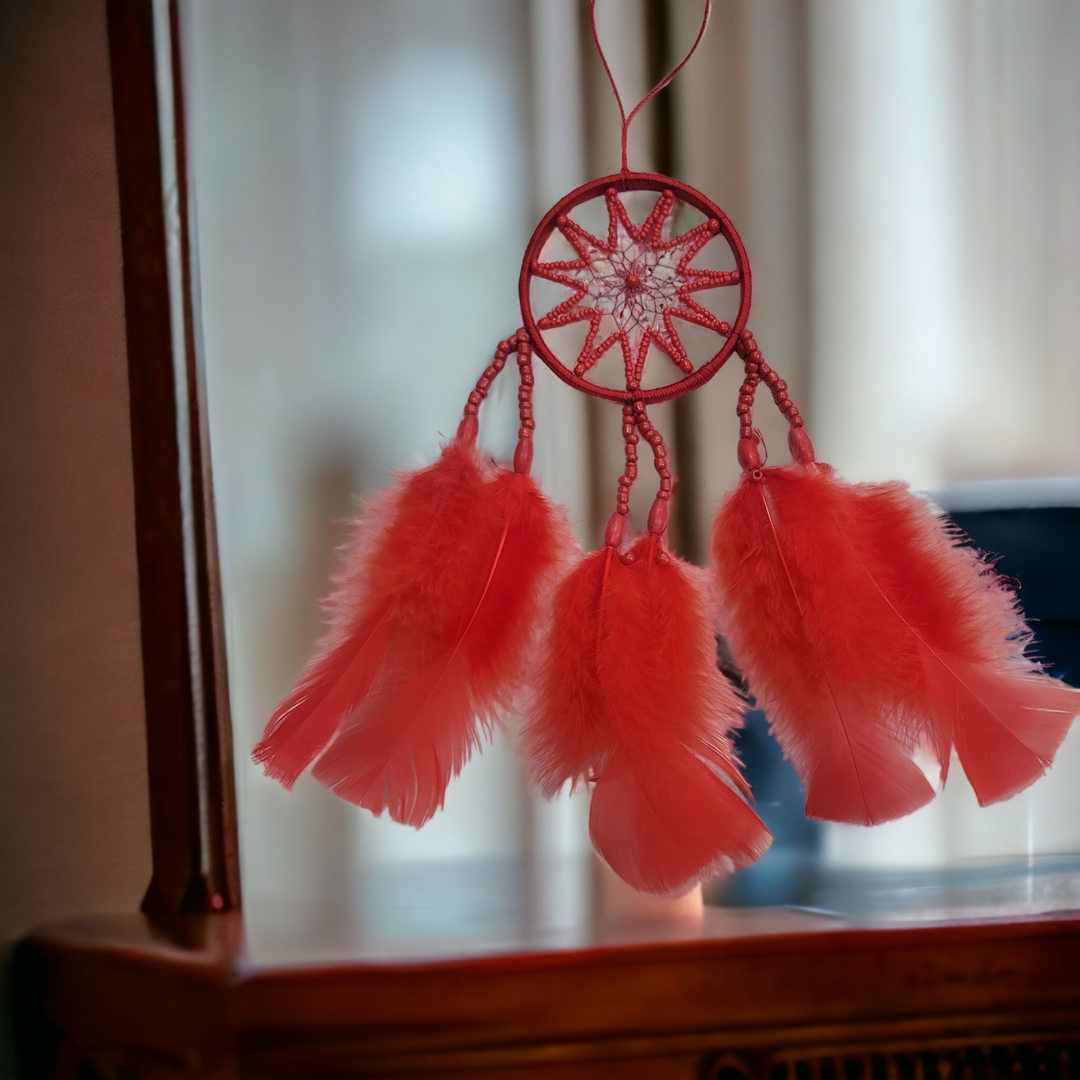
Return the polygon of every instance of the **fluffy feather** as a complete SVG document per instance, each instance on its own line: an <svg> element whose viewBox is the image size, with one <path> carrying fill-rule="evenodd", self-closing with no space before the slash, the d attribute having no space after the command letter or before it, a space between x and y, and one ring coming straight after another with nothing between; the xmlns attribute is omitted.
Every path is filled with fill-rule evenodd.
<svg viewBox="0 0 1080 1080"><path fill-rule="evenodd" d="M715 523L713 550L726 632L755 697L807 790L807 816L855 824L877 824L906 815L933 799L934 791L910 757L914 745L892 689L916 670L903 627L891 614L886 600L867 578L858 547L855 506L847 491L819 467L764 470L760 482L745 478L723 503Z"/></svg>
<svg viewBox="0 0 1080 1080"><path fill-rule="evenodd" d="M346 566L325 606L331 627L295 688L276 709L253 755L269 775L289 788L331 740L343 718L362 704L385 663L393 627L410 620L410 612L446 600L450 611L433 613L438 622L453 616L454 601L439 587L446 570L465 543L472 508L485 486L479 458L471 448L455 441L446 447L436 464L400 478L395 486L371 502L355 525L355 534Z"/></svg>
<svg viewBox="0 0 1080 1080"><path fill-rule="evenodd" d="M570 542L565 522L529 477L484 466L471 446L455 440L432 467L408 475L369 508L344 575L329 603L334 620L328 640L294 691L277 710L255 755L273 776L292 782L322 751L313 775L345 799L418 827L441 806L449 780L462 766L521 680L547 582L560 563Z"/></svg>
<svg viewBox="0 0 1080 1080"><path fill-rule="evenodd" d="M657 894L677 893L716 871L746 865L763 855L772 838L740 793L745 788L726 733L741 722L741 705L718 670L707 602L691 568L668 555L654 537L642 537L623 560L610 546L585 558L558 589L537 700L523 737L535 780L549 796L568 780L595 779L589 830L598 852L621 877L640 891Z"/></svg>
<svg viewBox="0 0 1080 1080"><path fill-rule="evenodd" d="M850 485L834 478L828 466L814 465L765 470L760 483L745 478L717 515L713 550L726 622L737 656L778 737L807 787L807 815L843 822L873 824L907 814L930 800L934 792L910 759L916 744L928 744L937 752L944 779L953 745L982 804L1009 797L1043 774L1079 708L1077 692L1045 676L1022 652L1031 636L1016 610L1014 596L984 562L901 484Z"/></svg>
<svg viewBox="0 0 1080 1080"><path fill-rule="evenodd" d="M1032 637L1018 610L1015 594L963 539L903 484L856 485L864 552L873 559L872 576L894 615L908 631L921 671L912 684L908 712L917 733L934 747L945 779L953 745L981 806L1009 798L1043 776L1080 708L1080 692L1042 673L1040 666L1024 654Z"/></svg>

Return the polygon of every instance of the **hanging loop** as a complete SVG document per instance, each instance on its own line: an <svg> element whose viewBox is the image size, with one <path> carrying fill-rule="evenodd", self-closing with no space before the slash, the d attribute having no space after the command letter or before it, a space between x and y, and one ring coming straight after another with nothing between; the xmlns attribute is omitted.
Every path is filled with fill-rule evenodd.
<svg viewBox="0 0 1080 1080"><path fill-rule="evenodd" d="M697 37L687 54L664 78L653 87L631 112L627 115L613 75L599 40L595 16L596 0L590 0L590 10L591 26L594 43L611 86L618 106L622 123L621 134L621 171L625 173L629 172L627 150L629 127L639 112L655 95L669 84L690 59L698 47L705 33L711 13L712 0L705 0L703 18Z"/></svg>

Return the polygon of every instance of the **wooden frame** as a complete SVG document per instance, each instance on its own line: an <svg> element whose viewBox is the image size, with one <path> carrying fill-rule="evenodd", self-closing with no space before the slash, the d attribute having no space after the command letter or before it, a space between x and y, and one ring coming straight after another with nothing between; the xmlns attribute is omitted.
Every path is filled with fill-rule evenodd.
<svg viewBox="0 0 1080 1080"><path fill-rule="evenodd" d="M176 1L108 0L107 9L114 105L123 256L153 862L153 876L142 907L150 913L169 914L235 910L240 894L232 750L194 259Z"/></svg>
<svg viewBox="0 0 1080 1080"><path fill-rule="evenodd" d="M720 930L710 919L665 941L658 925L594 929L592 942L576 949L419 963L342 962L302 966L252 966L241 917L233 769L200 344L178 37L178 0L107 0L122 224L154 875L140 914L91 918L39 930L21 943L15 958L15 997L22 1072L29 1077L449 1076L582 1078L596 1076L837 1080L962 1076L1080 1076L1080 919L1075 914L899 929L804 929L763 918L747 936Z"/></svg>
<svg viewBox="0 0 1080 1080"><path fill-rule="evenodd" d="M659 942L645 925L614 946L422 963L351 963L255 968L246 962L237 915L186 918L166 932L131 917L89 919L35 935L19 956L27 1075L71 1077L467 1077L560 1080L607 1077L754 1080L1000 1080L1080 1078L1080 919L1074 917L916 928L778 933L765 922L760 934L711 939L705 929L678 942Z"/></svg>

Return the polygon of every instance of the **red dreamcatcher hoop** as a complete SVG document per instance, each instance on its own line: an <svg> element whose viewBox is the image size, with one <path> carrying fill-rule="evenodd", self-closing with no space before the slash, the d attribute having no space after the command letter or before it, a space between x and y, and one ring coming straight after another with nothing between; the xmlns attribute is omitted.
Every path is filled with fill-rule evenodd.
<svg viewBox="0 0 1080 1080"><path fill-rule="evenodd" d="M723 211L695 189L664 175L626 172L589 182L564 197L542 219L526 248L518 287L525 329L535 349L551 370L574 388L609 401L643 401L646 405L673 399L698 388L711 378L731 355L739 333L748 321L751 299L751 275L748 257L737 232ZM716 353L696 370L684 346L676 320L712 330L723 341ZM585 341L571 368L547 344L543 332L579 321L590 322ZM585 377L600 358L613 347L622 351L626 376L625 390L602 386ZM664 385L643 391L641 381L651 345L664 354L684 377ZM696 294L708 289L738 287L738 311L733 323L725 322L697 301ZM598 239L575 222L570 213L593 199L604 199L608 218L607 236ZM532 311L532 286L537 277L567 287L572 295L537 318ZM736 264L733 271L700 269L692 265L706 247L719 240L725 240ZM634 224L620 196L628 192L657 192L656 202L644 223ZM567 261L542 261L543 249L556 234L563 236L578 257ZM703 222L679 235L673 235L673 220L681 202L703 214Z"/></svg>
<svg viewBox="0 0 1080 1080"><path fill-rule="evenodd" d="M927 803L936 792L913 759L917 749L935 755L944 783L954 748L981 804L1008 798L1043 775L1079 710L1078 692L1050 678L1025 654L1030 638L1011 589L939 518L902 484L847 485L818 461L786 384L765 360L750 330L751 272L745 249L728 217L708 198L675 178L629 170L626 135L637 113L692 57L708 26L710 0L691 52L627 116L596 33L594 0L593 35L622 116L622 171L571 191L544 216L526 249L519 281L523 326L499 345L467 400L458 432L434 465L407 476L365 510L349 562L330 601L331 630L295 688L275 712L253 756L288 788L311 763L316 778L351 802L419 827L440 808L450 779L514 703L527 717L522 740L531 776L546 796L583 781L591 787L590 836L599 854L635 889L665 895L759 859L772 837L754 812L730 739L745 706L717 669L714 627L719 619L758 703L807 789L807 816L868 826L900 817ZM561 514L532 480L534 351L562 381L623 409L625 464L601 551L580 555ZM714 375L734 352L745 366L737 402L741 480L714 520L713 583L667 550L666 533L673 478L664 441L647 407L692 392ZM478 410L511 355L519 366L519 436L511 472L477 454ZM788 421L792 464L764 469L752 406L761 383ZM651 449L659 486L644 532L627 542L630 492L641 438ZM736 312L727 321L702 302L709 290L739 291ZM611 352L623 359L620 386L596 380L597 365ZM548 335L580 323L585 335L566 358ZM575 212L602 199L607 230L587 231ZM712 345L698 362L683 340L688 327L705 334ZM623 197L656 193L645 219L635 222ZM534 311L538 283L564 287L566 296ZM722 270L695 261L722 244L735 265ZM680 233L675 217L683 205L702 217ZM569 259L548 256L556 241L568 247ZM651 363L664 366L672 378L655 381Z"/></svg>

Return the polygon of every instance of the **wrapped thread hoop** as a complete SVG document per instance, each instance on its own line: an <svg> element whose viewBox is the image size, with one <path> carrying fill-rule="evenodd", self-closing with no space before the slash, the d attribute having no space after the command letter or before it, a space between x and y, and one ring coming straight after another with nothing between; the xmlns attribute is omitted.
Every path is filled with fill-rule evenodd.
<svg viewBox="0 0 1080 1080"><path fill-rule="evenodd" d="M594 180L572 191L551 208L537 227L525 251L519 281L519 295L524 326L537 354L560 379L581 391L611 402L651 404L671 400L697 389L715 375L735 349L740 332L746 327L751 304L752 287L750 263L742 242L728 216L708 198L685 183L660 174L626 172ZM679 200L703 214L706 221L684 236L699 232L698 242L684 261L685 265L715 235L723 237L735 259L735 272L725 274L689 269L690 282L678 293L690 306L675 311L674 316L715 330L724 340L717 353L695 370L679 348L677 334L672 332L668 347L648 330L641 358L633 357L625 334L614 334L600 344L602 352L618 343L627 359L627 388L605 387L584 377L583 361L571 368L552 351L541 332L546 328L588 318L592 323L586 345L593 346L601 318L578 304L586 290L579 279L574 281L563 272L575 263L541 263L542 248L561 227L581 255L582 251L569 231L595 241L566 218L572 210L593 199L607 198L610 207L619 194L655 191L660 196L649 220L638 229L659 232L663 222L656 214ZM685 373L682 378L658 387L641 389L632 367L642 365L650 341L666 352ZM705 320L709 313L688 298L689 291L735 285L740 289L739 308L732 324ZM574 287L580 291L545 315L537 317L532 308L531 285L539 277ZM612 209L612 227L614 231L616 209ZM584 367L592 366L586 357Z"/></svg>

